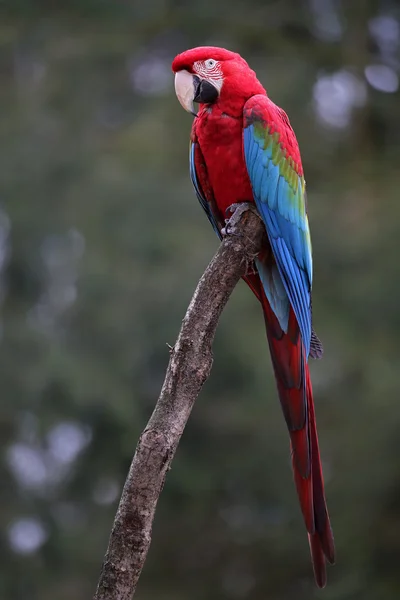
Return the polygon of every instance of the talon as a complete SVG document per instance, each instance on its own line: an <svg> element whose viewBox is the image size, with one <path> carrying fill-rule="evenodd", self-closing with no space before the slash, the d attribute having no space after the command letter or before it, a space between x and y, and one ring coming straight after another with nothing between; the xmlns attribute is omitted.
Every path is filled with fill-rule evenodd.
<svg viewBox="0 0 400 600"><path fill-rule="evenodd" d="M234 203L227 207L225 211L225 214L227 214L231 213L231 215L238 209L243 207L244 205L250 207L251 205L251 203L247 202L241 202L239 203Z"/></svg>
<svg viewBox="0 0 400 600"><path fill-rule="evenodd" d="M228 212L233 213L230 218L226 219L225 222L226 224L221 233L224 236L230 235L234 235L234 229L240 220L244 212L250 211L255 212L258 216L258 212L256 208L253 203L247 202L242 202L238 203L234 203L227 208L225 212L228 213ZM240 235L239 233L235 235Z"/></svg>
<svg viewBox="0 0 400 600"><path fill-rule="evenodd" d="M172 354L174 350L174 346L172 346L168 343L166 343L167 346L169 350L169 353Z"/></svg>
<svg viewBox="0 0 400 600"><path fill-rule="evenodd" d="M230 223L230 220L226 220L226 225L225 227L221 229L221 233L222 237L233 236L240 237L243 235L240 233L235 233L234 228L236 223Z"/></svg>
<svg viewBox="0 0 400 600"><path fill-rule="evenodd" d="M247 266L246 275L254 275L258 273L258 272L256 269L253 261L251 261Z"/></svg>

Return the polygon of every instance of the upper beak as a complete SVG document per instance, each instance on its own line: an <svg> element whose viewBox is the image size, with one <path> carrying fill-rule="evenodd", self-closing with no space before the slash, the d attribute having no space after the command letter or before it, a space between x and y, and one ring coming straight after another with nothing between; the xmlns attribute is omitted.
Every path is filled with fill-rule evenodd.
<svg viewBox="0 0 400 600"><path fill-rule="evenodd" d="M213 102L218 98L219 90L211 83L205 79L200 79L197 75L193 75L184 69L175 74L175 88L178 99L183 108L195 116L197 116L193 104L194 102L208 104Z"/></svg>
<svg viewBox="0 0 400 600"><path fill-rule="evenodd" d="M196 94L195 83L194 78L192 74L185 70L180 70L175 75L175 89L177 97L180 103L185 110L195 116L197 116L194 110L194 98Z"/></svg>

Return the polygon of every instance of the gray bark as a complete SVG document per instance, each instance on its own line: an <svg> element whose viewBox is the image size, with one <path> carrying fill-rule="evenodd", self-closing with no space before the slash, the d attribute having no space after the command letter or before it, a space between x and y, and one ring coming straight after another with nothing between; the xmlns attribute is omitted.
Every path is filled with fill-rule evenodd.
<svg viewBox="0 0 400 600"><path fill-rule="evenodd" d="M220 315L239 279L245 274L247 266L260 249L265 230L260 220L254 212L236 213L233 218L229 236L225 237L218 250L199 282L182 323L179 335L171 354L164 383L154 411L139 440L124 487L110 537L94 600L131 600L146 559L151 540L152 525L158 500L180 439L194 403L211 370L212 364L212 344Z"/></svg>

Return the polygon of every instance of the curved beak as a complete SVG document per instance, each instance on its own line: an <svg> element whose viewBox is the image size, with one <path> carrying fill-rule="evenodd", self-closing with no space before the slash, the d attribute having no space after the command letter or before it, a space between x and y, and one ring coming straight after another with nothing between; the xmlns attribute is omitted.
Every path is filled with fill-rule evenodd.
<svg viewBox="0 0 400 600"><path fill-rule="evenodd" d="M195 86L194 78L192 74L185 70L180 70L175 75L175 91L178 99L183 108L188 112L197 117L196 113L194 110L194 98L196 93Z"/></svg>
<svg viewBox="0 0 400 600"><path fill-rule="evenodd" d="M180 103L185 110L195 116L198 116L194 110L194 102L208 104L214 102L218 97L219 91L215 86L205 79L201 80L197 75L193 75L184 69L176 73L175 78L175 89L177 97Z"/></svg>

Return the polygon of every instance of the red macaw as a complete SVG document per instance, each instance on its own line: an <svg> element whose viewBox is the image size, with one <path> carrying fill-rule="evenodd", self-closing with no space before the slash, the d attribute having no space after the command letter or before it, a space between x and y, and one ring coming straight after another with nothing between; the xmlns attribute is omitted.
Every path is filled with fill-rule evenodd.
<svg viewBox="0 0 400 600"><path fill-rule="evenodd" d="M255 260L254 272L246 275L245 280L260 301L264 314L270 351L280 400L290 436L294 478L308 535L316 582L322 588L326 583L326 560L333 564L335 559L334 541L326 504L314 411L313 396L307 357L321 357L323 348L312 328L311 292L312 284L312 256L303 171L298 144L286 113L272 102L253 71L239 54L218 47L198 47L179 54L172 63L177 97L185 110L195 115L191 134L190 157L190 175L199 200L217 234L222 237L227 212L232 205L243 202L254 204L265 225L269 240ZM199 114L194 113L193 102L200 103Z"/></svg>

